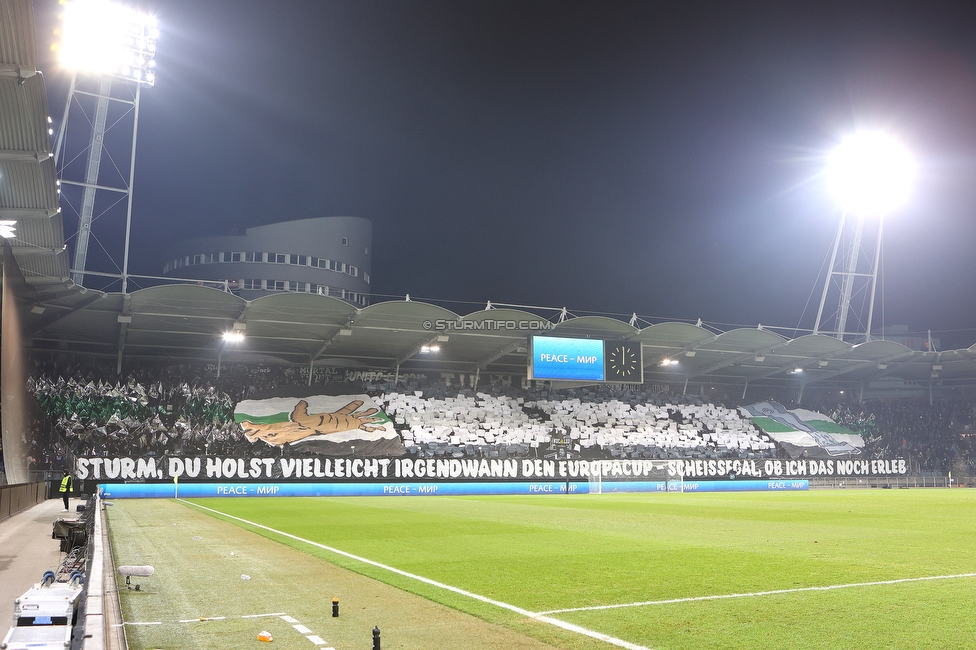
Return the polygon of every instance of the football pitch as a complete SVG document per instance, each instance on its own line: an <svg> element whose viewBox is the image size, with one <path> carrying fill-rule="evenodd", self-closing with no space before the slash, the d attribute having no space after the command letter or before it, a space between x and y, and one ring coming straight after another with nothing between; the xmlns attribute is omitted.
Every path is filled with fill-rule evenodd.
<svg viewBox="0 0 976 650"><path fill-rule="evenodd" d="M154 564L157 573L140 592L121 589L127 635L133 648L189 647L228 648L251 644L263 624L284 647L370 648L373 624L382 627L382 648L647 648L651 649L746 648L920 648L971 647L976 639L976 490L917 489L705 494L627 494L475 497L233 498L186 501L119 500L107 510L116 564ZM340 597L342 617L331 618L331 597Z"/></svg>

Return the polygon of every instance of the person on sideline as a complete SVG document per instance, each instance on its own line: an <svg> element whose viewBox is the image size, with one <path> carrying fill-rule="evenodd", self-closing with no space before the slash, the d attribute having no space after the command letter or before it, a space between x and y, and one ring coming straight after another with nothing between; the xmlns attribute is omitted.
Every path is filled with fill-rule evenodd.
<svg viewBox="0 0 976 650"><path fill-rule="evenodd" d="M67 470L64 470L62 479L60 484L59 491L62 496L64 507L62 512L68 512L69 504L69 496L72 485L72 480Z"/></svg>

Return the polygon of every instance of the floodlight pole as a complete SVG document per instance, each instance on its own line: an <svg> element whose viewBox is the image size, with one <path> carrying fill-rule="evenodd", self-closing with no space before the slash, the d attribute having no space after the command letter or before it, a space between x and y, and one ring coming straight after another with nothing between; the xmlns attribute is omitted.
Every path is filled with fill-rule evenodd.
<svg viewBox="0 0 976 650"><path fill-rule="evenodd" d="M847 319L850 309L850 302L854 284L854 280L863 233L863 218L859 216L854 223L853 236L847 255L845 272L841 274L841 288L838 309L838 314L836 338L843 340L846 332Z"/></svg>
<svg viewBox="0 0 976 650"><path fill-rule="evenodd" d="M61 162L61 153L73 95L77 82L77 74L73 73L72 75L65 107L61 123L59 126L54 153L55 164Z"/></svg>
<svg viewBox="0 0 976 650"><path fill-rule="evenodd" d="M866 332L866 341L872 340L872 324L875 301L877 280L879 264L881 257L883 237L883 217L879 217L877 240L875 250L875 254L871 284L871 291ZM882 339L884 338L884 324L882 320ZM882 319L885 315L882 312Z"/></svg>
<svg viewBox="0 0 976 650"><path fill-rule="evenodd" d="M93 214L95 197L104 142L109 101L112 87L112 78L104 75L100 80L99 89L96 101L96 107L89 146L85 178L83 183L84 187L74 259L72 266L75 270L72 276L74 284L84 285L84 271L86 267L87 253ZM77 85L72 82L72 94Z"/></svg>
<svg viewBox="0 0 976 650"><path fill-rule="evenodd" d="M831 257L821 299L813 332L815 335L820 333L820 326L822 322L823 312L830 284L832 271L835 265L837 255L846 220L847 213L843 210L833 245Z"/></svg>
<svg viewBox="0 0 976 650"><path fill-rule="evenodd" d="M54 149L61 184L83 187L71 278L76 285L85 284L88 247L94 221L116 207L122 201L112 201L99 216L95 214L96 197L107 191L125 194L126 206L125 227L120 276L123 296L128 294L128 269L136 148L142 85L154 86L156 42L159 34L155 17L118 5L76 0L66 6L61 62L74 71L72 77L63 119ZM105 135L121 120L109 115L110 106L126 105L123 118L132 113L132 133L128 178L116 167L117 177L108 183L99 177L103 154L111 155ZM77 129L79 134L89 134L87 151L65 154L65 142L71 104L81 98L95 102L93 115L85 115L88 123ZM82 178L66 179L65 174L83 174L71 161L81 159L83 153L87 153L87 164ZM105 250L116 270L120 268L116 255ZM114 92L124 87L126 92ZM83 82L79 85L79 73Z"/></svg>
<svg viewBox="0 0 976 650"><path fill-rule="evenodd" d="M131 225L132 205L132 195L135 171L136 148L138 128L139 108L141 89L141 84L136 84L134 105L133 126L132 145L131 150L126 219L121 290L123 295L127 295L128 264Z"/></svg>
<svg viewBox="0 0 976 650"><path fill-rule="evenodd" d="M96 195L100 190L126 194L126 217L121 278L123 294L127 294L128 269L136 147L142 84L108 75L94 77L98 82L98 93L89 92L79 89L77 74L73 75L64 116L59 132L55 148L57 161L62 167L60 174L62 184L81 186L83 191L77 238L72 266L72 279L75 284L84 285L88 247L93 223ZM133 118L129 172L121 187L117 187L98 182L100 165L104 151L110 101L131 106ZM91 127L86 169L84 179L80 181L65 179L63 154L64 140L71 104L76 101L78 95L96 98L95 112ZM112 89L116 81L134 83L133 100L112 96Z"/></svg>
<svg viewBox="0 0 976 650"><path fill-rule="evenodd" d="M830 334L839 340L843 340L849 334L859 337L863 335L865 342L872 339L873 316L879 267L883 241L883 219L878 217L876 245L869 268L858 271L863 252L862 247L864 236L865 217L860 215L849 221L846 210L842 215L835 237L813 332L815 334L826 333ZM863 291L865 279L870 284L865 331L849 332L847 326L851 310L851 301L855 291L855 284L860 280ZM833 316L824 317L824 310L829 292L834 285L835 278L839 278L838 308ZM829 322L833 318L837 329L825 331L825 321ZM843 242L845 231L849 238L848 244Z"/></svg>

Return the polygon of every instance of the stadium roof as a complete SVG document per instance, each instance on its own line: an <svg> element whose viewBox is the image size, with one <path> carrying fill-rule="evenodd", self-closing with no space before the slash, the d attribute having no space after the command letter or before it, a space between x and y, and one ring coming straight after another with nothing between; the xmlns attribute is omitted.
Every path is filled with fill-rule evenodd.
<svg viewBox="0 0 976 650"><path fill-rule="evenodd" d="M640 329L618 319L596 316L552 320L517 308L486 309L463 315L434 305L409 300L381 302L362 309L326 296L285 292L248 301L216 289L192 285L156 286L124 295L86 289L71 283L59 204L59 192L51 146L45 84L38 70L31 0L0 0L0 220L16 221L16 237L5 240L4 255L12 255L15 264L4 265L23 312L25 335L35 349L116 358L120 367L135 360L261 360L274 363L365 368L524 374L527 366L527 338L534 334L640 341L643 350L646 384L699 381L730 385L757 381L856 385L889 376L907 380L976 383L976 347L944 352L918 352L891 341L872 341L855 346L821 334L789 339L760 327L719 332L687 323L663 322ZM239 348L223 342L223 333L236 328L246 334ZM432 345L440 349L425 354Z"/></svg>
<svg viewBox="0 0 976 650"><path fill-rule="evenodd" d="M525 374L528 339L533 334L639 341L643 350L646 383L710 382L722 385L757 381L857 385L890 376L915 381L971 382L976 376L976 348L942 352L914 351L897 342L879 340L853 345L825 335L807 335L791 339L761 328L740 328L720 333L689 323L663 322L640 329L613 318L589 316L554 322L531 312L508 308L491 308L463 315L432 304L408 300L380 302L360 309L340 300L319 295L284 292L249 301L216 289L193 285L168 285L139 290L127 295L89 291L36 300L27 311L26 328L36 348L117 357L130 360L245 360L304 365L351 367L376 370L482 372ZM224 342L223 333L238 329L246 335L240 346Z"/></svg>
<svg viewBox="0 0 976 650"><path fill-rule="evenodd" d="M6 240L20 268L36 290L63 284L68 273L69 263L64 243L58 187L49 131L50 127L44 78L37 70L37 53L31 1L25 0L4 0L0 5L0 128L0 220L16 222L16 236Z"/></svg>

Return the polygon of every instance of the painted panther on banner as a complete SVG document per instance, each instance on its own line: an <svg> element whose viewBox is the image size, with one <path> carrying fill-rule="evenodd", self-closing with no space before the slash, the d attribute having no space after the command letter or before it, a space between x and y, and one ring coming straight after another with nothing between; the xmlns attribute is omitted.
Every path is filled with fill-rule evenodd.
<svg viewBox="0 0 976 650"><path fill-rule="evenodd" d="M238 403L235 409L235 421L240 424L248 440L253 443L259 440L276 447L288 444L297 451L310 452L333 456L399 456L405 453L402 443L390 419L368 395L344 395L340 396L313 396L302 399L292 398L275 398L259 400L245 400Z"/></svg>

